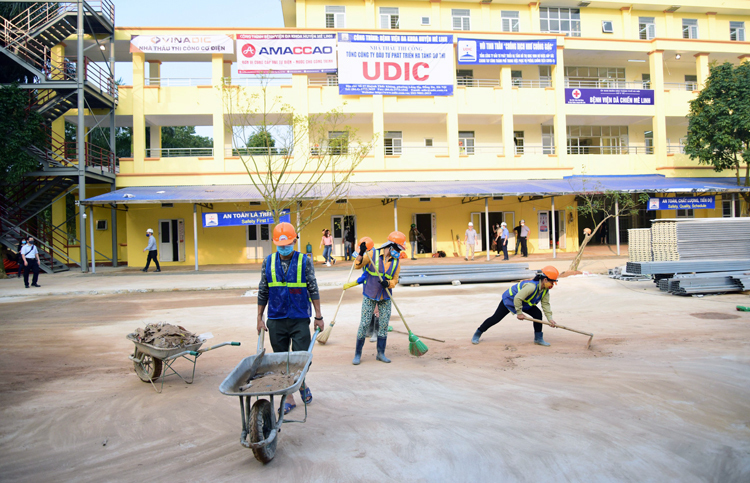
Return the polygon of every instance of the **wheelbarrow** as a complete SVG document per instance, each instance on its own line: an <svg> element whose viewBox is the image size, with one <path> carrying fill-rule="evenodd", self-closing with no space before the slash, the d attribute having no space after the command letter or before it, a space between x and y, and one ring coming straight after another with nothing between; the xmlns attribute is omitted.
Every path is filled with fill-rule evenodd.
<svg viewBox="0 0 750 483"><path fill-rule="evenodd" d="M189 385L193 383L195 372L195 368L198 358L204 353L217 348L229 345L234 346L240 346L240 342L224 342L207 348L201 349L205 339L193 344L188 344L173 348L161 348L138 341L134 333L127 334L127 339L135 344L134 352L128 357L133 362L135 371L142 382L149 382L158 393L162 393L165 377L172 375L176 375ZM173 366L176 361L181 358L193 363L192 373L189 379L181 375ZM161 382L159 389L154 381L160 378Z"/></svg>
<svg viewBox="0 0 750 483"><path fill-rule="evenodd" d="M303 420L284 419L284 406L287 396L300 389L312 361L312 350L320 330L316 328L307 351L284 352L265 354L264 343L265 329L261 333L258 340L257 354L243 359L220 385L219 390L222 394L239 397L241 413L242 428L240 442L243 446L252 450L255 457L264 464L269 462L274 458L278 441L278 434L283 423L305 423L307 418L307 403L303 400L305 408L305 416ZM286 381L293 381L287 384L276 379L275 384L267 384L264 380L270 375L286 375ZM275 396L279 398L278 412L274 412ZM252 403L253 398L257 399Z"/></svg>

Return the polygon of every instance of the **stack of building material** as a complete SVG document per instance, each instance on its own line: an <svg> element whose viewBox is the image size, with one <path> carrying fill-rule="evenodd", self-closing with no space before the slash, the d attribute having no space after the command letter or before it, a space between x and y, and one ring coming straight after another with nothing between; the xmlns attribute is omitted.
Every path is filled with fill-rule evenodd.
<svg viewBox="0 0 750 483"><path fill-rule="evenodd" d="M681 220L676 224L677 230L677 248L680 260L731 259L750 259L750 218L708 218L704 219L697 219Z"/></svg>
<svg viewBox="0 0 750 483"><path fill-rule="evenodd" d="M625 265L620 267L616 267L608 270L609 276L611 278L627 281L641 281L650 280L653 278L649 275L640 275L634 274L627 272Z"/></svg>
<svg viewBox="0 0 750 483"><path fill-rule="evenodd" d="M744 260L710 260L649 262L627 262L626 269L628 273L639 274L664 275L694 273L741 271L750 270L750 259Z"/></svg>
<svg viewBox="0 0 750 483"><path fill-rule="evenodd" d="M676 295L686 295L716 293L739 292L747 290L750 285L750 271L744 272L739 271L728 274L707 273L684 275L678 275L670 281L668 291Z"/></svg>
<svg viewBox="0 0 750 483"><path fill-rule="evenodd" d="M628 229L628 251L629 261L633 262L652 261L651 234L651 229L647 228L643 229Z"/></svg>
<svg viewBox="0 0 750 483"><path fill-rule="evenodd" d="M455 281L463 283L497 282L516 281L532 279L538 272L529 270L527 263L504 264L500 263L490 264L456 264L423 266L425 265L402 266L398 282L403 285L428 284L449 284Z"/></svg>
<svg viewBox="0 0 750 483"><path fill-rule="evenodd" d="M680 259L677 247L677 230L675 220L654 220L651 229L651 245L653 261L676 261Z"/></svg>

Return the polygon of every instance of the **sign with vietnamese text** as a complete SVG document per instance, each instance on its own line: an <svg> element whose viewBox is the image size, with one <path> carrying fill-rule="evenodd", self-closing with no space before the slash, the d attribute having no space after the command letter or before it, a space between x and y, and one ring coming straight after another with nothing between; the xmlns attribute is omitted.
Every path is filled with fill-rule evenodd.
<svg viewBox="0 0 750 483"><path fill-rule="evenodd" d="M203 214L203 227L220 227L233 226L256 225L267 225L274 224L273 211L244 211L242 212L204 213ZM287 222L291 223L289 210L283 210L278 222Z"/></svg>
<svg viewBox="0 0 750 483"><path fill-rule="evenodd" d="M194 35L176 34L174 35L143 35L131 36L130 49L130 53L146 53L189 54L201 53L214 54L233 54L234 39L227 35Z"/></svg>
<svg viewBox="0 0 750 483"><path fill-rule="evenodd" d="M277 73L315 73L336 72L337 68L336 45L336 34L237 34L237 45L238 74Z"/></svg>
<svg viewBox="0 0 750 483"><path fill-rule="evenodd" d="M565 88L565 100L566 104L615 105L654 105L654 91L643 89L610 89L588 88Z"/></svg>
<svg viewBox="0 0 750 483"><path fill-rule="evenodd" d="M703 196L699 197L678 197L656 198L649 198L648 211L665 210L690 209L715 209L715 196Z"/></svg>
<svg viewBox="0 0 750 483"><path fill-rule="evenodd" d="M453 95L454 71L453 35L404 35L349 33L339 33L339 61L338 78L340 95L357 95L448 96Z"/></svg>
<svg viewBox="0 0 750 483"><path fill-rule="evenodd" d="M557 50L556 39L534 40L502 40L468 39L458 38L457 43L457 59L459 65L475 65L479 64L494 65L555 65Z"/></svg>

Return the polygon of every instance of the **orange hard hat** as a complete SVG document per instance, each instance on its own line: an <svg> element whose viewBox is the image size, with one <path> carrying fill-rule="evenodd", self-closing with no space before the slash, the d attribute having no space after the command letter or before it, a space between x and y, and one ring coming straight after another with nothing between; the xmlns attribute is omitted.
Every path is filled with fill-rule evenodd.
<svg viewBox="0 0 750 483"><path fill-rule="evenodd" d="M286 246L291 245L296 241L297 235L294 227L291 223L283 222L276 225L273 230L273 243L278 246Z"/></svg>
<svg viewBox="0 0 750 483"><path fill-rule="evenodd" d="M360 239L358 245L359 246L363 243L367 244L366 245L367 250L371 250L374 246L374 241L369 237L365 236Z"/></svg>
<svg viewBox="0 0 750 483"><path fill-rule="evenodd" d="M557 280L559 276L559 271L553 266L547 266L542 269L542 273L547 279L556 284L558 280Z"/></svg>
<svg viewBox="0 0 750 483"><path fill-rule="evenodd" d="M402 232L398 231L394 231L389 234L388 238L388 242L384 243L381 248L389 245L394 244L401 250L405 250L406 240L406 236Z"/></svg>

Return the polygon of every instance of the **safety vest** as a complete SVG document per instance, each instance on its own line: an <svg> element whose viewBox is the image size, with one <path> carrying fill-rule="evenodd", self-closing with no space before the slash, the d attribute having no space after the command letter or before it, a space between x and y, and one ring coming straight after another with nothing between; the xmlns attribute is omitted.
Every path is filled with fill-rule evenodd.
<svg viewBox="0 0 750 483"><path fill-rule="evenodd" d="M502 299L504 304L512 313L516 314L514 299L524 285L531 284L535 285L535 291L527 298L523 300L523 310L530 308L532 306L536 306L549 291L545 289L541 289L540 281L535 281L523 281L511 286L508 290L504 292Z"/></svg>
<svg viewBox="0 0 750 483"><path fill-rule="evenodd" d="M366 297L373 300L389 300L390 298L387 291L380 285L381 277L385 280L390 281L396 272L399 262L398 258L393 258L389 268L381 272L381 268L385 268L384 258L380 253L380 249L372 249L371 261L364 269L363 294Z"/></svg>
<svg viewBox="0 0 750 483"><path fill-rule="evenodd" d="M269 255L266 259L266 279L269 288L268 305L268 319L283 319L287 318L294 319L310 318L312 314L311 304L308 294L305 268L307 263L307 256L294 250L286 276L283 272L279 252Z"/></svg>

